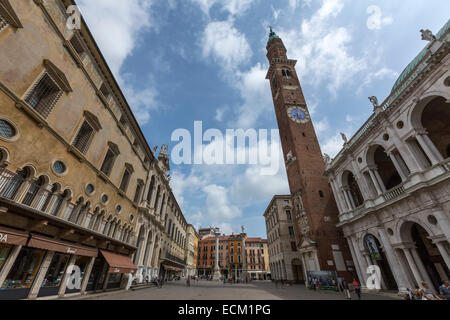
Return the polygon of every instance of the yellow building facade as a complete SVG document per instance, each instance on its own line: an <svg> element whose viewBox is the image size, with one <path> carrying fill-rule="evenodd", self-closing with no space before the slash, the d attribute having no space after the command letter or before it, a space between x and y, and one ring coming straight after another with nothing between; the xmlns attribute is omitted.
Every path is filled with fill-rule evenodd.
<svg viewBox="0 0 450 320"><path fill-rule="evenodd" d="M82 22L80 30L71 30L67 26L67 7L75 3L69 0L23 1L2 0L0 8L0 233L3 240L0 244L0 275L1 295L17 298L33 299L46 296L73 294L127 287L133 279L140 283L144 275L156 275L173 267L183 269L187 224L170 187L167 173L170 169L166 146L162 147L158 157L155 150L151 150L128 104L86 25ZM79 286L66 289L67 279L73 268L80 271ZM25 265L23 270L16 269Z"/></svg>

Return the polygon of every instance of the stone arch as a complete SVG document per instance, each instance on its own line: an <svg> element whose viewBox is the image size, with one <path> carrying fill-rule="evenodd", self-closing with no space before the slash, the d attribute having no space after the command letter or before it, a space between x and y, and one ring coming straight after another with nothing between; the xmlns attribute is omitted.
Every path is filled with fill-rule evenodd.
<svg viewBox="0 0 450 320"><path fill-rule="evenodd" d="M366 160L369 166L376 168L383 184L382 189L389 190L401 184L402 180L401 176L394 164L391 158L387 155L386 150L384 146L380 144L370 146L366 155Z"/></svg>
<svg viewBox="0 0 450 320"><path fill-rule="evenodd" d="M433 163L432 158L434 157L440 160L445 159L450 157L450 104L446 101L450 101L443 96L429 96L416 105L416 106L411 114L411 121L413 128L420 132L424 130L427 134L427 136L433 145L432 148L431 153L437 153L433 155L426 154L431 163Z"/></svg>
<svg viewBox="0 0 450 320"><path fill-rule="evenodd" d="M344 188L348 188L349 191L350 189L350 195L351 195L356 207L357 207L361 206L364 202L364 198L360 185L352 171L347 169L342 173L341 178L341 183Z"/></svg>
<svg viewBox="0 0 450 320"><path fill-rule="evenodd" d="M450 96L447 92L441 91L429 91L431 92L424 93L413 107L408 113L408 124L410 128L419 129L423 129L421 122L422 114L427 105L433 100L437 98L441 98L446 100L450 100Z"/></svg>
<svg viewBox="0 0 450 320"><path fill-rule="evenodd" d="M32 179L36 177L37 176L37 172L36 168L33 164L29 164L29 163L19 167L22 168L17 171L23 171L25 174L26 172L26 178Z"/></svg>
<svg viewBox="0 0 450 320"><path fill-rule="evenodd" d="M411 230L414 224L416 224L423 228L430 236L436 235L432 227L430 227L428 223L418 218L414 217L409 217L406 219L402 219L397 222L396 230L399 238L400 238L400 241L405 242L413 242L411 234Z"/></svg>
<svg viewBox="0 0 450 320"><path fill-rule="evenodd" d="M8 149L6 147L0 146L0 167L5 166L9 163L11 159L10 158L10 153Z"/></svg>

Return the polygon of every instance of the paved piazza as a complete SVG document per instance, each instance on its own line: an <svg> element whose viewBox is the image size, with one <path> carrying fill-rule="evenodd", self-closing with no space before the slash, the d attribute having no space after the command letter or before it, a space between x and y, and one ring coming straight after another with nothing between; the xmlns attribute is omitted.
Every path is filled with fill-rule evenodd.
<svg viewBox="0 0 450 320"><path fill-rule="evenodd" d="M153 287L134 291L124 291L113 293L103 294L85 297L82 299L95 300L345 300L344 296L339 293L323 292L315 292L308 289L303 285L285 286L282 288L276 288L274 283L270 282L253 282L250 284L226 284L209 281L200 281L197 283L192 283L191 287L187 287L184 281L167 282L162 289ZM394 295L391 297L383 295L363 294L362 300L391 300L398 299ZM357 299L356 295L352 294L352 299Z"/></svg>

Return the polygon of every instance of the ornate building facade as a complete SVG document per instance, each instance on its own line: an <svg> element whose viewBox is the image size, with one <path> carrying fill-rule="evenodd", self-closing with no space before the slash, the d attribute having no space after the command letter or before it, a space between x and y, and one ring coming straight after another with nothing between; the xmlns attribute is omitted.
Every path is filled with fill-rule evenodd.
<svg viewBox="0 0 450 320"><path fill-rule="evenodd" d="M293 281L296 282L303 282L306 278L305 270L302 266L306 264L303 257L300 253L297 247L297 238L294 226L292 196L288 195L275 195L265 212L264 216L266 223L268 250L268 255L272 279Z"/></svg>
<svg viewBox="0 0 450 320"><path fill-rule="evenodd" d="M79 30L70 30L67 26L67 7L76 3L68 0L16 1L1 0L0 5L0 271L0 298L29 299L125 288L137 274L139 282L143 273L158 273L169 251L183 260L186 223L169 186L167 149L164 145L156 159L156 149L151 150L128 104L84 21ZM73 271L76 275L73 281L79 285L71 286L68 280ZM174 227L166 228L170 217L177 222Z"/></svg>
<svg viewBox="0 0 450 320"><path fill-rule="evenodd" d="M450 20L435 36L428 30L422 32L422 39L428 41L427 45L407 67L396 82L389 96L380 105L376 97L369 97L375 111L350 140L344 136L344 147L332 161L327 155L327 174L340 211L338 225L343 231L350 248L360 280L364 286L368 277L367 268L376 264L381 270L381 288L401 291L421 285L423 280L436 290L441 282L450 277L450 130L450 57L449 53L450 25Z"/></svg>
<svg viewBox="0 0 450 320"><path fill-rule="evenodd" d="M354 276L352 268L350 251L341 231L336 228L338 221L338 210L331 189L325 176L325 164L315 131L295 68L296 60L287 59L287 51L282 40L271 30L267 47L267 55L270 65L266 78L270 83L282 146L292 200L293 225L296 232L296 245L302 257L305 275L307 271L336 271L338 277L345 277L348 281Z"/></svg>

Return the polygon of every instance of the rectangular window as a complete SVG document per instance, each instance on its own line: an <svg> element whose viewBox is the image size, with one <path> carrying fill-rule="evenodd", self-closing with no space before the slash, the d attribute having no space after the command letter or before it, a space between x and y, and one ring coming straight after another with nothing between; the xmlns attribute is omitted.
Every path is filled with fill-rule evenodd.
<svg viewBox="0 0 450 320"><path fill-rule="evenodd" d="M100 90L105 97L106 98L108 98L110 96L110 92L107 86L103 83L101 87L100 86Z"/></svg>
<svg viewBox="0 0 450 320"><path fill-rule="evenodd" d="M134 200L135 203L138 203L139 201L140 196L142 187L143 186L139 183L137 186L135 195Z"/></svg>
<svg viewBox="0 0 450 320"><path fill-rule="evenodd" d="M287 220L290 221L292 221L292 218L291 211L287 210L289 211L286 211Z"/></svg>
<svg viewBox="0 0 450 320"><path fill-rule="evenodd" d="M120 187L120 189L124 192L126 192L131 175L131 174L128 169L125 169L125 170Z"/></svg>
<svg viewBox="0 0 450 320"><path fill-rule="evenodd" d="M290 226L289 229L289 233L291 237L294 237L294 230L292 226Z"/></svg>
<svg viewBox="0 0 450 320"><path fill-rule="evenodd" d="M28 95L25 100L32 108L44 118L47 118L51 112L54 106L62 94L62 91L51 78L48 74L44 74L44 75L35 86Z"/></svg>
<svg viewBox="0 0 450 320"><path fill-rule="evenodd" d="M111 172L116 158L116 154L110 149L108 149L108 151L106 155L103 163L101 169L102 172L108 176L109 176Z"/></svg>
<svg viewBox="0 0 450 320"><path fill-rule="evenodd" d="M80 40L77 36L73 36L70 41L70 42L72 46L80 57L81 58L83 57L85 53L86 53L84 48Z"/></svg>
<svg viewBox="0 0 450 320"><path fill-rule="evenodd" d="M291 242L291 248L293 252L296 252L297 250L296 243L295 242Z"/></svg>
<svg viewBox="0 0 450 320"><path fill-rule="evenodd" d="M81 153L86 154L94 134L94 130L90 124L86 121L84 121L76 137L73 142L73 146L81 152Z"/></svg>

